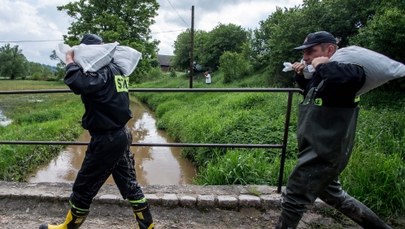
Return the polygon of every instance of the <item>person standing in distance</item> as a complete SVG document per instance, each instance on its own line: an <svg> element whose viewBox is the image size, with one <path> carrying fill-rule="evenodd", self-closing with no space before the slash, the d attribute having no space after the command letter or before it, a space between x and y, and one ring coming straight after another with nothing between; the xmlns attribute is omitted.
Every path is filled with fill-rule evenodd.
<svg viewBox="0 0 405 229"><path fill-rule="evenodd" d="M212 80L211 82L211 76L209 72L207 70L205 73L204 71L205 81L206 84L211 84Z"/></svg>
<svg viewBox="0 0 405 229"><path fill-rule="evenodd" d="M41 224L40 229L76 229L80 227L88 215L92 201L109 176L112 176L123 198L129 201L140 229L149 229L154 228L153 220L148 203L137 181L134 166L134 159L130 149L132 141L132 135L126 125L132 114L129 108L128 77L124 77L115 63L111 62L97 71L84 73L82 68L74 62L74 54L72 50L66 53L66 72L64 81L74 93L80 95L85 108L85 112L82 118L82 126L90 132L91 139L86 152L85 158L74 182L69 202L71 207L67 214L65 222L58 225ZM85 34L80 43L88 45L103 44L102 38L94 34Z"/></svg>
<svg viewBox="0 0 405 229"><path fill-rule="evenodd" d="M354 140L359 109L357 103L356 93L363 85L365 81L365 73L362 67L354 64L344 64L328 60L338 49L336 39L331 33L324 31L320 31L308 34L303 44L294 50L303 50L303 62L295 62L292 67L296 74L295 79L298 84L304 91L304 101L299 106L297 134L299 154L298 161L289 178L286 187L282 195L282 211L275 229L292 229L296 228L308 206L314 203L318 197L326 203L332 206L364 228L392 228L384 222L371 210L359 201L352 197L344 191L339 181L339 176L347 165L354 145ZM306 65L312 65L315 70L312 75L308 74L304 77L304 72Z"/></svg>

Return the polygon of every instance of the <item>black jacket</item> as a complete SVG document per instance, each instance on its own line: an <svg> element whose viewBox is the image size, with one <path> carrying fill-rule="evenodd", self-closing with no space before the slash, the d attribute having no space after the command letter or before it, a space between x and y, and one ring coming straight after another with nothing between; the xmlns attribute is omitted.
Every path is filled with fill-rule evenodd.
<svg viewBox="0 0 405 229"><path fill-rule="evenodd" d="M117 66L111 62L110 64L102 68L96 72L91 72L83 73L83 69L75 63L72 63L66 66L66 73L64 81L75 94L80 94L85 107L85 112L82 118L82 127L93 133L117 130L123 128L132 116L129 107L128 84L129 81L127 77L122 76Z"/></svg>
<svg viewBox="0 0 405 229"><path fill-rule="evenodd" d="M355 101L356 93L363 85L365 81L365 73L362 67L357 65L334 62L323 63L318 65L311 79L306 79L301 75L296 75L295 79L300 88L304 90L304 95L305 97L310 89L317 86L323 79L324 81L323 85L316 94L316 98L322 98L322 106L339 107L354 107L358 104Z"/></svg>

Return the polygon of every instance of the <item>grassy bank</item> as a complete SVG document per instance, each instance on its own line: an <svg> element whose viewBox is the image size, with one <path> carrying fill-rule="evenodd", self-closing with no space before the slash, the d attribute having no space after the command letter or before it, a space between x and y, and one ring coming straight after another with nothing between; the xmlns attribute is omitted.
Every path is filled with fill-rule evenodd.
<svg viewBox="0 0 405 229"><path fill-rule="evenodd" d="M10 95L1 95L0 109L7 118L12 120L12 124L5 126L0 126L0 140L67 141L73 140L83 131L79 122L83 109L79 97L69 93L62 93L60 94L32 94ZM0 179L11 181L24 181L31 172L40 165L48 162L60 152L62 146L21 145L0 145ZM67 88L64 84L59 82L31 81L19 80L21 81L0 80L0 91L13 90L43 89L58 88Z"/></svg>
<svg viewBox="0 0 405 229"><path fill-rule="evenodd" d="M282 94L250 93L138 93L136 96L156 111L159 128L165 129L172 137L181 142L212 143L280 143L282 135L286 96ZM356 144L351 161L341 177L341 181L345 189L381 215L388 216L403 215L405 211L405 98L403 93L390 93L379 90L375 90L362 96L361 109L356 138ZM279 156L280 150L244 149L227 149L185 148L182 153L195 162L199 169L197 184L263 184L276 185L279 165ZM291 125L289 131L288 158L286 162L286 174L284 178L285 182L295 163L297 151L295 135L296 127L296 108L302 96L295 95ZM216 73L213 77L213 84L205 85L202 77L196 78L193 84L195 88L204 87L259 87L263 81L263 76L256 76L231 85L222 85L221 80L221 74ZM188 87L189 81L181 76L174 77L165 76L161 80L137 85L143 88Z"/></svg>

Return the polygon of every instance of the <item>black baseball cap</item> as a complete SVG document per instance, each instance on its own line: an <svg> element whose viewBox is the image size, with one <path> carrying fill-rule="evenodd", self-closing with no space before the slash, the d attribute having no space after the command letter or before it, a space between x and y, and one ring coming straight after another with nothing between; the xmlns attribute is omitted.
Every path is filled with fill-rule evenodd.
<svg viewBox="0 0 405 229"><path fill-rule="evenodd" d="M103 41L101 37L97 35L93 34L85 34L80 42L80 44L84 44L89 45L99 44L103 43Z"/></svg>
<svg viewBox="0 0 405 229"><path fill-rule="evenodd" d="M330 33L325 31L320 31L316 32L308 34L304 41L304 42L302 45L295 48L293 49L296 50L301 50L306 49L311 47L322 43L326 43L337 44L336 38Z"/></svg>

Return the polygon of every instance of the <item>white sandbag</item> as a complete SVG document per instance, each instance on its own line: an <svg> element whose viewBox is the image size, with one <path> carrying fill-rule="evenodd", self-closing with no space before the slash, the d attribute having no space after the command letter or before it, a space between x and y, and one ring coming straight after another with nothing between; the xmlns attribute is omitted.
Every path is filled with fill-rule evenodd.
<svg viewBox="0 0 405 229"><path fill-rule="evenodd" d="M110 63L113 58L115 50L118 45L118 41L113 43L94 45L88 45L82 44L73 47L74 53L74 61L83 68L83 72L95 72L102 68Z"/></svg>
<svg viewBox="0 0 405 229"><path fill-rule="evenodd" d="M118 66L124 76L129 76L135 69L142 55L139 51L127 46L119 46L118 42L113 42L115 43L111 43L96 45L89 45L81 44L77 46L73 46L72 48L66 44L60 43L55 50L56 55L66 64L66 52L73 48L74 54L74 60L78 65L82 67L84 72L94 72L98 70L111 62L111 59Z"/></svg>
<svg viewBox="0 0 405 229"><path fill-rule="evenodd" d="M401 63L391 59L381 54L371 50L357 46L351 46L339 49L330 59L330 61L336 61L342 63L348 63L355 64L359 65L363 67L366 75L366 79L364 84L362 88L357 92L357 96L363 94L391 80L405 76L405 65Z"/></svg>
<svg viewBox="0 0 405 229"><path fill-rule="evenodd" d="M119 68L124 76L129 76L135 69L138 63L141 58L142 54L136 50L130 47L126 46L117 46L115 52L114 51L113 61Z"/></svg>

